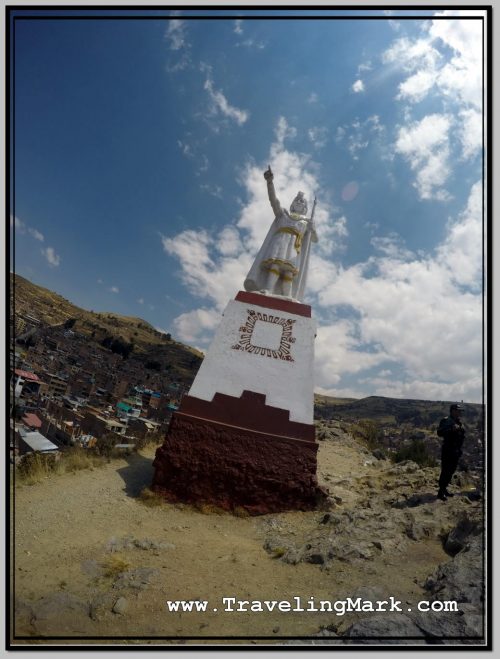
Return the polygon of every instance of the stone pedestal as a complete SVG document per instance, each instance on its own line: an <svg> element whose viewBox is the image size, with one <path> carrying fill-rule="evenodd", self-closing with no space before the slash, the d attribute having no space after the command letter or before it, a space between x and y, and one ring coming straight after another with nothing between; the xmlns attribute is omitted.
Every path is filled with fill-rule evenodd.
<svg viewBox="0 0 500 659"><path fill-rule="evenodd" d="M313 349L315 326L309 306L284 299L240 291L225 309L221 323L188 395L184 397L178 411L173 414L164 444L157 450L154 467L153 489L172 501L210 503L229 510L240 507L253 514L299 509L313 509L322 495L316 481L317 451L313 421Z"/></svg>

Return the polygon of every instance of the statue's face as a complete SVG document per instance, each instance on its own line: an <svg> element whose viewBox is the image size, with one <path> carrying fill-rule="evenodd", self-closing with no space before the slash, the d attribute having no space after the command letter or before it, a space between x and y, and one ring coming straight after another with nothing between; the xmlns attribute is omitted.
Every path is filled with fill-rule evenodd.
<svg viewBox="0 0 500 659"><path fill-rule="evenodd" d="M290 212L295 213L302 215L307 215L307 203L302 192L299 192L296 196L292 203L290 207Z"/></svg>

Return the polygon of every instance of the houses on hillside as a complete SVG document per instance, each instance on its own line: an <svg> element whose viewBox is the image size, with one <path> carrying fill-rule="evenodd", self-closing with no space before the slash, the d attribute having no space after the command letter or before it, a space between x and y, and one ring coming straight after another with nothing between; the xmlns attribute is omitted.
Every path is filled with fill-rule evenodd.
<svg viewBox="0 0 500 659"><path fill-rule="evenodd" d="M75 443L91 448L100 437L107 435L115 438L117 443L130 444L150 436L161 437L166 431L172 412L178 407L180 399L191 383L171 381L167 371L149 369L137 356L126 359L104 347L89 341L88 337L63 326L48 328L32 319L31 329L36 328L36 336L24 346L12 345L10 378L11 414L15 421L13 430L16 440L11 442L12 453L19 456L30 450L41 451L43 446L53 446L60 450ZM36 442L31 433L38 433ZM42 444L41 436L49 443ZM19 326L25 328L20 319Z"/></svg>

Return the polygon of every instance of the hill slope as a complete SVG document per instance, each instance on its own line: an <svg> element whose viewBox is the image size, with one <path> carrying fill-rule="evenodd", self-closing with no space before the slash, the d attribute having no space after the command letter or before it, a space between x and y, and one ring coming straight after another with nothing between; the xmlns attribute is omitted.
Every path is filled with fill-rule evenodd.
<svg viewBox="0 0 500 659"><path fill-rule="evenodd" d="M65 325L89 340L89 348L93 345L109 347L113 340L131 348L129 352L131 360L138 360L147 364L147 368L160 371L168 368L173 379L178 379L188 383L192 380L203 357L202 353L191 347L171 339L170 335L159 332L149 322L137 317L130 317L108 312L98 312L88 311L73 304L63 297L20 276L11 273L10 280L12 310L16 315L27 315L37 318L41 324L37 332L44 335L59 334Z"/></svg>

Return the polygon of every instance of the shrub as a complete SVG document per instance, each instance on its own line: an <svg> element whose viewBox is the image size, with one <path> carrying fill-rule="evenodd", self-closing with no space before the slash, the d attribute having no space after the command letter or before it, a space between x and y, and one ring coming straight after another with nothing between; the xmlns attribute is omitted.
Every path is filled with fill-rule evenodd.
<svg viewBox="0 0 500 659"><path fill-rule="evenodd" d="M361 439L371 450L382 447L381 439L382 437L382 432L378 424L371 420L362 420L357 424L351 427L351 432L356 439Z"/></svg>
<svg viewBox="0 0 500 659"><path fill-rule="evenodd" d="M436 461L433 456L429 453L425 443L421 440L414 440L409 444L402 447L394 454L393 459L396 463L401 462L406 460L410 460L422 467L432 467L436 466Z"/></svg>
<svg viewBox="0 0 500 659"><path fill-rule="evenodd" d="M130 563L128 562L118 554L112 554L109 558L105 560L102 564L103 570L104 568L103 576L109 578L114 579L124 572L126 572L130 566Z"/></svg>
<svg viewBox="0 0 500 659"><path fill-rule="evenodd" d="M97 454L105 457L109 459L111 456L114 447L117 442L113 434L107 434L102 437L97 438L95 447Z"/></svg>
<svg viewBox="0 0 500 659"><path fill-rule="evenodd" d="M17 476L22 483L29 484L37 483L51 474L60 469L56 455L33 452L27 454L22 457L17 467Z"/></svg>

